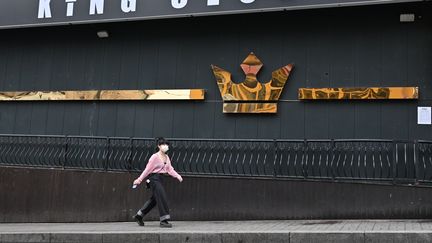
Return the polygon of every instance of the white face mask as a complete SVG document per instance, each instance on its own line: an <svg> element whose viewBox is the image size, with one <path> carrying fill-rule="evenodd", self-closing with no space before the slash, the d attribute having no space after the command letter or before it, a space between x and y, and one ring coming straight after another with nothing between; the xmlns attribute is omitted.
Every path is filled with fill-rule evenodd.
<svg viewBox="0 0 432 243"><path fill-rule="evenodd" d="M164 153L165 153L169 150L169 146L164 144L165 145L161 145L160 148L160 150Z"/></svg>

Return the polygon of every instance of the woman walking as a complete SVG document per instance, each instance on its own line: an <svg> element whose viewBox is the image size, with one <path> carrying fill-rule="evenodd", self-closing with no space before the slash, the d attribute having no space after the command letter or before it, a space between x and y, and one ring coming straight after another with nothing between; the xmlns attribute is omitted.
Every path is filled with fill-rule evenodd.
<svg viewBox="0 0 432 243"><path fill-rule="evenodd" d="M148 178L147 181L152 191L152 196L133 217L140 226L144 226L143 217L153 209L157 205L159 210L160 218L160 227L169 228L173 226L167 221L170 219L169 209L165 190L163 186L163 179L164 175L169 175L177 179L181 182L183 181L182 177L175 171L171 164L170 157L166 154L169 149L169 142L163 138L157 138L156 140L158 151L151 156L145 169L142 173L133 183L134 185L138 185Z"/></svg>

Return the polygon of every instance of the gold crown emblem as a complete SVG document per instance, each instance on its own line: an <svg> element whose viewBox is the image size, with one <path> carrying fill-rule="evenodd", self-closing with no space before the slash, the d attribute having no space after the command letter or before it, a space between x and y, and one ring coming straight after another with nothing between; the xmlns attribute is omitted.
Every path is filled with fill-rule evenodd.
<svg viewBox="0 0 432 243"><path fill-rule="evenodd" d="M266 83L260 83L257 78L258 73L264 64L259 60L253 52L252 51L240 66L247 77L245 79L242 83L237 84L231 81L231 73L219 67L212 65L213 72L215 76L224 104L224 113L277 113L277 102L279 99L286 82L288 80L290 73L293 68L293 64L289 64L272 72L272 79Z"/></svg>

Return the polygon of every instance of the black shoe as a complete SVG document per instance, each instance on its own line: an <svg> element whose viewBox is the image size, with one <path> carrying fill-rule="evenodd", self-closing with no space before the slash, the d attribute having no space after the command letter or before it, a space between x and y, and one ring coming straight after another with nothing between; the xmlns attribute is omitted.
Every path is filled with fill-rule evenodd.
<svg viewBox="0 0 432 243"><path fill-rule="evenodd" d="M136 221L139 226L144 226L143 217L139 215L134 215L133 217L135 221Z"/></svg>
<svg viewBox="0 0 432 243"><path fill-rule="evenodd" d="M160 223L160 227L163 228L172 228L172 224L171 224L167 221L161 221Z"/></svg>

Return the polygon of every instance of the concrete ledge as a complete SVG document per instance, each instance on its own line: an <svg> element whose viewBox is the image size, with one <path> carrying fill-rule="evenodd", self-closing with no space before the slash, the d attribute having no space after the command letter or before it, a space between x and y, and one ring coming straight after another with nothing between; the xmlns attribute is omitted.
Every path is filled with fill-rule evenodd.
<svg viewBox="0 0 432 243"><path fill-rule="evenodd" d="M13 242L28 243L50 243L50 234L33 233L31 234L21 234L18 233L14 234L1 234L0 237L0 242L5 243Z"/></svg>
<svg viewBox="0 0 432 243"><path fill-rule="evenodd" d="M222 239L221 234L213 233L171 233L167 234L160 234L159 236L160 241L158 242L171 243L181 243L185 242L192 243L204 242L209 243L219 243L223 242Z"/></svg>
<svg viewBox="0 0 432 243"><path fill-rule="evenodd" d="M295 232L291 232L293 233L290 233L290 243L317 242L345 243L364 243L364 233L358 233L354 232L350 233L344 233L322 232L318 232L320 233L312 232L303 232L299 233Z"/></svg>
<svg viewBox="0 0 432 243"><path fill-rule="evenodd" d="M102 243L103 239L102 234L97 234L99 233L93 234L83 234L85 233L77 234L72 234L66 233L68 234L50 234L50 243L81 243L85 242L94 243Z"/></svg>
<svg viewBox="0 0 432 243"><path fill-rule="evenodd" d="M0 224L0 243L82 243L114 243L121 242L136 243L140 242L153 243L165 243L176 242L198 243L202 242L217 243L261 242L308 243L340 243L344 242L353 243L415 243L432 242L432 220L334 220L310 220L270 221L173 221L174 228L159 228L159 221L146 221L146 227L140 227L134 222L100 223L69 224L65 223L11 224Z"/></svg>
<svg viewBox="0 0 432 243"><path fill-rule="evenodd" d="M289 242L290 234L289 232L285 233L271 233L258 232L254 233L222 233L221 236L222 240L221 243L227 243L250 242L254 243L269 242Z"/></svg>
<svg viewBox="0 0 432 243"><path fill-rule="evenodd" d="M394 233L365 233L364 242L367 243L385 243L389 242L393 243L422 242L432 242L432 233L416 233L414 232L410 233L396 232Z"/></svg>
<svg viewBox="0 0 432 243"><path fill-rule="evenodd" d="M124 234L118 233L110 233L106 234L103 234L102 237L103 243L117 243L121 242L130 243L135 243L150 242L148 243L156 242L160 242L160 239L159 234L155 233L122 233Z"/></svg>
<svg viewBox="0 0 432 243"><path fill-rule="evenodd" d="M140 242L153 243L177 243L181 242L196 243L206 242L207 243L233 243L244 242L259 243L263 242L286 243L378 243L417 243L432 242L432 233L354 233L318 232L309 232L311 233L302 232L270 233L195 233L191 232L179 233L125 233L121 234L115 233L114 234L108 233L104 234L78 233L74 234L64 233L40 234L4 234L0 235L0 243L80 243L84 242L89 243L114 243L121 242L136 243Z"/></svg>

